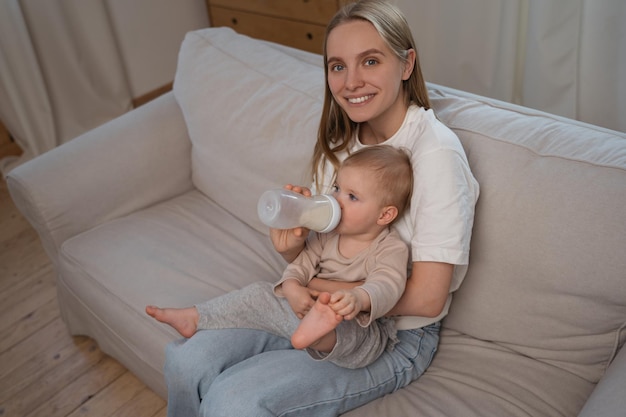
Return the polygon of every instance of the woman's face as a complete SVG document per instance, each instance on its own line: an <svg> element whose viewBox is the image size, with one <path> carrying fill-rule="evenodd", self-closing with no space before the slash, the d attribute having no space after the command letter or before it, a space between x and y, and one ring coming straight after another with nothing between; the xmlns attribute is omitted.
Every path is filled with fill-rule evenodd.
<svg viewBox="0 0 626 417"><path fill-rule="evenodd" d="M406 108L402 86L402 80L407 80L413 70L414 52L410 49L408 63L401 61L386 44L371 23L359 20L345 22L333 29L328 35L326 47L328 66L328 86L335 100L354 122L368 125L379 133L388 135L385 139L391 136L401 125L406 112Z"/></svg>

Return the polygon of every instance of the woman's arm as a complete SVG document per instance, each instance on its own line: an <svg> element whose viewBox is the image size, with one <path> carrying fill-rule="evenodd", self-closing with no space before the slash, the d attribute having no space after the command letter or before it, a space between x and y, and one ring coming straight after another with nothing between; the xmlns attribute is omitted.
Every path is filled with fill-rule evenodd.
<svg viewBox="0 0 626 417"><path fill-rule="evenodd" d="M454 269L454 265L440 262L413 262L412 271L411 275L407 281L405 290L401 298L391 311L387 313L387 316L396 316L400 315L430 317L437 317L443 310L448 296Z"/></svg>
<svg viewBox="0 0 626 417"><path fill-rule="evenodd" d="M307 287L312 290L320 292L327 292L332 293L339 290L349 290L363 284L363 281L351 282L329 280L320 278L312 278Z"/></svg>

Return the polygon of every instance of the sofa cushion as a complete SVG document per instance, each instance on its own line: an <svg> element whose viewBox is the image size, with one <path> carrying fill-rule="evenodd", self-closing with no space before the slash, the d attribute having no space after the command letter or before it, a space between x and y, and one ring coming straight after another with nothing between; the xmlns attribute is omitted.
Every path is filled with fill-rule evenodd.
<svg viewBox="0 0 626 417"><path fill-rule="evenodd" d="M256 201L265 190L282 186L287 183L310 185L309 164L317 132L323 95L324 78L321 57L308 53L309 61L319 60L318 66L301 60L270 45L238 34L228 28L211 28L189 33L182 44L174 86L174 92L184 115L192 145L192 179L195 186L220 205L257 230L266 232L267 228L258 219L256 212Z"/></svg>
<svg viewBox="0 0 626 417"><path fill-rule="evenodd" d="M423 376L405 388L345 414L349 417L407 416L512 417L529 417L533 416L552 417L576 416L595 385L565 370L523 355L498 344L476 339L448 329L443 329L439 349L432 364Z"/></svg>
<svg viewBox="0 0 626 417"><path fill-rule="evenodd" d="M78 318L70 316L65 317L75 332L90 335L98 340L102 349L120 360L162 394L166 392L161 376L165 344L179 336L171 327L157 322L143 311L147 304L175 307L183 307L198 303L260 280L276 282L285 266L284 261L273 249L267 236L246 225L198 191L194 190L149 208L106 223L69 239L62 245L59 262L59 291L64 293L63 299L69 308L79 311L87 306L90 314L83 314ZM152 373L146 371L147 367L136 363L138 357L153 368ZM128 351L135 352L137 356L128 355ZM81 303L75 309L72 303ZM157 375L159 380L149 380Z"/></svg>
<svg viewBox="0 0 626 417"><path fill-rule="evenodd" d="M489 341L523 355L562 369L593 383L597 382L626 338L626 255L626 135L510 105L503 105L464 93L448 91L431 92L438 116L459 135L466 149L472 170L481 186L472 240L470 267L464 283L455 296L445 326L475 338Z"/></svg>

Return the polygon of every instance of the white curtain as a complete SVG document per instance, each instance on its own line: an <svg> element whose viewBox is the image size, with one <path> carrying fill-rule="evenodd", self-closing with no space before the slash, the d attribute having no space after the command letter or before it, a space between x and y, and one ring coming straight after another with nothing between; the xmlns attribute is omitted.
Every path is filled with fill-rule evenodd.
<svg viewBox="0 0 626 417"><path fill-rule="evenodd" d="M463 0L394 0L406 14L417 42L425 75L428 81L542 110L621 131L626 131L626 0Z"/></svg>
<svg viewBox="0 0 626 417"><path fill-rule="evenodd" d="M21 158L6 158L0 162L0 169L4 174L19 163L47 151L104 122L124 113L132 107L132 98L110 23L104 0L1 0L0 5L0 118L24 152Z"/></svg>

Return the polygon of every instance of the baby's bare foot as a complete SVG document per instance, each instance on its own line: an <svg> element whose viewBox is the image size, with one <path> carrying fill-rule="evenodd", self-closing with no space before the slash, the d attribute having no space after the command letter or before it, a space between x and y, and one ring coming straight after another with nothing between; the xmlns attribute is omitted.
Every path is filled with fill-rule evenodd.
<svg viewBox="0 0 626 417"><path fill-rule="evenodd" d="M291 341L295 349L303 349L312 346L325 336L331 332L340 324L343 319L340 315L337 315L328 304L330 300L330 293L321 293L314 305L302 320L292 336Z"/></svg>
<svg viewBox="0 0 626 417"><path fill-rule="evenodd" d="M184 337L189 338L197 331L198 313L195 307L183 308L161 308L149 305L145 308L146 313L160 322L168 324Z"/></svg>

